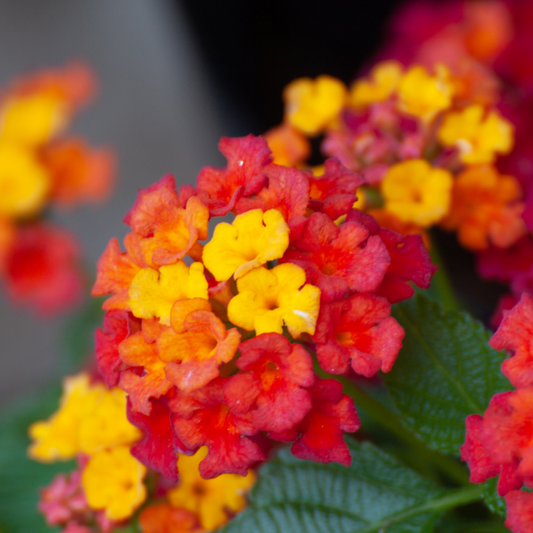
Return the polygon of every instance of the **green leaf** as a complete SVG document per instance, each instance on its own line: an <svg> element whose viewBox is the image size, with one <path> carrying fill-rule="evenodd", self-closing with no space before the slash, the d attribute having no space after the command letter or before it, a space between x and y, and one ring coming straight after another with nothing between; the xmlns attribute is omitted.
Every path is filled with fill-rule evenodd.
<svg viewBox="0 0 533 533"><path fill-rule="evenodd" d="M48 418L57 408L61 390L59 385L44 392L20 399L3 410L0 416L0 532L5 531L11 533L48 533L58 529L48 527L37 509L38 495L39 488L49 484L58 472L72 470L75 466L72 462L47 465L38 463L29 459L26 451L30 442L27 433L29 425L35 421Z"/></svg>
<svg viewBox="0 0 533 533"><path fill-rule="evenodd" d="M260 470L259 479L251 493L249 507L219 531L225 533L368 533L384 531L388 533L430 533L443 510L480 498L480 488L471 486L451 493L444 492L431 482L404 466L396 459L388 455L369 443L358 444L350 439L349 445L353 458L352 465L348 468L335 464L323 465L294 458L287 449L283 450L276 459L270 461Z"/></svg>
<svg viewBox="0 0 533 533"><path fill-rule="evenodd" d="M482 494L485 502L491 511L496 514L505 518L506 514L506 504L504 498L499 496L497 491L498 477L496 477L486 481L486 482L482 484Z"/></svg>
<svg viewBox="0 0 533 533"><path fill-rule="evenodd" d="M489 346L488 341L491 335L483 325L464 312L443 309L439 304L419 295L410 300L396 305L392 314L404 328L406 333L401 351L391 372L383 376L403 423L431 448L448 453L458 454L465 437L465 418L472 413L483 414L493 395L509 389L509 383L499 371L503 356Z"/></svg>

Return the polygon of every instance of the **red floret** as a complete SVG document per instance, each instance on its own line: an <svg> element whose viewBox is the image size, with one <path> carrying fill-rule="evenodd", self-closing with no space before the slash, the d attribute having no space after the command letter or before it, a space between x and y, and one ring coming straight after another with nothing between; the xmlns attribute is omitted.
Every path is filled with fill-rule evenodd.
<svg viewBox="0 0 533 533"><path fill-rule="evenodd" d="M238 202L236 206L237 213L241 214L252 209L258 208L263 210L276 209L283 215L291 230L291 238L298 234L306 221L305 216L309 199L309 179L306 172L299 170L294 167L290 168L272 164L264 168L263 173L268 179L268 186L264 187L252 198L243 197Z"/></svg>
<svg viewBox="0 0 533 533"><path fill-rule="evenodd" d="M346 466L351 464L351 455L343 437L343 432L356 432L360 426L359 419L352 400L346 395L342 394L342 386L338 381L331 379L318 379L309 390L313 404L313 408L304 419L301 424L292 430L278 433L271 432L269 436L280 441L289 442L297 438L290 450L298 458L320 462L324 464L331 462L338 462Z"/></svg>
<svg viewBox="0 0 533 533"><path fill-rule="evenodd" d="M323 212L333 220L350 212L355 201L357 200L356 193L357 188L366 182L362 175L353 172L349 170L336 158L330 158L325 163L325 170L323 175L318 177L309 176L310 188L310 206L314 211Z"/></svg>
<svg viewBox="0 0 533 533"><path fill-rule="evenodd" d="M384 298L367 294L354 294L349 299L330 303L322 303L313 340L317 343L316 353L321 367L327 372L334 374L343 374L349 371L350 365L356 373L370 378L380 370L384 372L390 371L401 347L405 332L395 319L390 316L391 306Z"/></svg>
<svg viewBox="0 0 533 533"><path fill-rule="evenodd" d="M505 498L507 509L507 518L504 524L508 529L514 533L531 533L533 530L533 493L515 490L508 493Z"/></svg>
<svg viewBox="0 0 533 533"><path fill-rule="evenodd" d="M203 167L197 179L197 191L199 195L209 208L212 214L223 215L230 211L241 196L247 197L256 194L262 187L267 178L262 174L263 168L271 162L272 155L267 143L262 137L256 137L252 135L239 138L231 138L223 137L219 144L219 148L228 161L227 167L223 170L212 167Z"/></svg>
<svg viewBox="0 0 533 533"><path fill-rule="evenodd" d="M348 214L346 222L352 221L364 225L371 235L379 235L390 255L390 265L376 293L386 298L392 304L409 298L414 294L414 290L407 282L413 281L418 287L427 289L430 285L432 277L437 268L431 261L430 257L423 243L421 235L415 234L405 236L389 229L380 227L372 216L355 209Z"/></svg>
<svg viewBox="0 0 533 533"><path fill-rule="evenodd" d="M125 339L136 332L140 329L139 321L126 311L112 310L105 314L103 322L103 328L98 328L95 334L95 351L98 368L107 386L111 388L118 384L122 362L119 355L118 346Z"/></svg>
<svg viewBox="0 0 533 533"><path fill-rule="evenodd" d="M467 416L466 423L466 436L464 445L461 448L461 459L468 464L470 471L470 483L483 483L488 479L497 476L500 471L500 466L495 464L490 457L483 446L480 439L480 433L484 419L478 414Z"/></svg>
<svg viewBox="0 0 533 533"><path fill-rule="evenodd" d="M181 441L189 448L195 451L205 444L210 451L200 464L199 468L201 476L205 479L213 478L225 473L231 473L246 475L248 468L255 462L265 460L265 456L254 442L248 438L258 432L251 422L251 415L241 415L231 411L225 400L223 391L227 378L219 378L214 380L204 387L187 394L178 391L175 397L171 399L169 404L173 414L172 420L176 433Z"/></svg>
<svg viewBox="0 0 533 533"><path fill-rule="evenodd" d="M503 313L504 317L498 329L489 342L492 347L498 350L507 349L513 356L502 363L502 371L515 387L521 387L533 385L533 352L532 348L533 336L533 300L529 295L523 294L521 300L512 310Z"/></svg>
<svg viewBox="0 0 533 533"><path fill-rule="evenodd" d="M149 416L132 410L131 402L128 401L127 415L130 422L144 432L144 438L131 448L132 455L149 468L174 481L178 481L177 452L191 455L192 453L180 440L174 431L171 422L171 413L169 408L163 401L151 400L152 407Z"/></svg>
<svg viewBox="0 0 533 533"><path fill-rule="evenodd" d="M312 408L311 398L308 391L301 387L310 387L314 381L312 358L302 346L296 344L292 345L286 337L276 333L266 333L240 344L241 355L236 364L244 373L238 373L227 382L224 390L228 404L235 413L246 413L251 409L251 420L256 429L277 432L288 430L299 423Z"/></svg>
<svg viewBox="0 0 533 533"><path fill-rule="evenodd" d="M345 223L338 227L324 213L313 213L304 228L302 238L293 243L294 249L287 251L280 262L291 262L305 269L308 282L320 288L323 300L330 301L341 298L351 291L372 292L378 288L390 264L390 256L380 237L376 235L370 236L368 230L361 224L354 222Z"/></svg>
<svg viewBox="0 0 533 533"><path fill-rule="evenodd" d="M81 301L85 282L80 263L80 248L75 238L64 230L44 223L34 223L22 227L17 231L13 244L6 256L5 274L7 291L13 302L33 307L40 315L50 315L70 309Z"/></svg>

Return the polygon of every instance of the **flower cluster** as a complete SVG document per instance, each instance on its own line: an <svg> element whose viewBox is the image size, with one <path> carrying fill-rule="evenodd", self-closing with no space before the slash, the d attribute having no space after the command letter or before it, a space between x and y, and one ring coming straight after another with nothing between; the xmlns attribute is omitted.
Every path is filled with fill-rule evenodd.
<svg viewBox="0 0 533 533"><path fill-rule="evenodd" d="M265 459L270 440L292 443L293 455L325 463L335 461L348 465L351 458L342 433L356 431L360 425L354 406L338 381L314 375L313 350L323 371L332 375L353 372L368 377L392 368L405 332L390 315L391 304L414 294L410 282L428 288L434 269L419 235L404 236L379 226L372 217L352 207L363 179L334 158L327 161L322 175L272 163L271 152L264 138L251 136L221 140L220 147L228 162L224 169L208 167L201 170L195 187L184 185L177 191L172 175L139 192L136 203L124 219L131 229L124 239L125 252L113 238L100 260L93 295L111 295L104 304L104 325L96 334L96 359L106 383L128 392L129 421L143 431L143 439L132 448L133 455L150 468L175 480L185 457L206 446L207 452L197 468L205 480L225 474L246 475L251 466ZM219 222L208 236L209 220L233 213L232 222Z"/></svg>
<svg viewBox="0 0 533 533"><path fill-rule="evenodd" d="M488 96L478 84L467 84L467 73L454 71L437 61L427 68L417 63L407 68L392 60L376 64L367 77L358 79L348 89L341 81L323 75L314 80L305 78L296 80L285 89L285 120L282 126L270 131L266 136L275 155L275 159L303 165L309 153L306 136L324 135L321 146L325 156L335 156L350 170L362 172L368 184L358 206L373 215L381 224L405 234L420 233L437 224L446 229L457 231L459 241L471 250L484 250L491 244L506 247L514 243L526 233L526 227L521 215L524 208L520 186L515 178L500 173L494 165L498 156L509 153L513 145L513 127L494 106L499 95L495 87Z"/></svg>
<svg viewBox="0 0 533 533"><path fill-rule="evenodd" d="M92 381L89 375L81 374L65 380L60 409L47 421L34 423L30 428L30 435L34 441L28 452L33 459L46 462L76 458L79 467L68 474L59 474L41 493L39 508L49 525L62 527L63 533L108 533L127 524L136 510L142 505L138 519L143 533L160 533L173 530L183 533L201 533L221 526L234 514L243 509L246 504L245 496L256 478L251 470L245 477L228 474L211 481L202 479L198 471L198 463L205 457L206 449L200 449L195 456L180 456L180 482L175 484L148 469L131 455L131 448L139 445L142 434L126 417L127 395L119 388L108 389L100 380Z"/></svg>
<svg viewBox="0 0 533 533"><path fill-rule="evenodd" d="M470 415L466 421L467 433L465 443L461 449L462 459L468 462L471 473L470 482L480 483L499 475L498 486L498 494L505 497L508 513L506 525L515 533L525 533L533 528L533 493L520 491L523 486L533 488L533 467L530 463L533 452L533 301L529 295L524 293L519 303L510 311L506 311L499 327L489 343L493 348L507 350L511 356L502 363L502 372L509 379L515 390L498 394L493 397L484 415Z"/></svg>
<svg viewBox="0 0 533 533"><path fill-rule="evenodd" d="M29 305L42 314L54 313L77 302L82 296L84 281L79 264L81 254L75 239L64 230L43 221L43 211L51 204L63 207L68 207L85 200L98 200L109 193L114 170L114 154L108 149L89 147L83 139L63 135L76 113L92 98L96 83L92 71L83 64L73 63L61 69L41 71L16 80L0 91L0 235L0 273L4 280L7 292L13 301Z"/></svg>
<svg viewBox="0 0 533 533"><path fill-rule="evenodd" d="M429 68L437 61L443 63L453 74L463 77L464 86L475 87L485 101L492 101L495 89L501 91L496 105L502 115L513 124L516 140L515 148L497 162L499 171L514 176L517 180L493 187L494 178L487 176L483 190L478 187L471 195L484 195L484 206L478 206L471 217L486 218L500 237L491 240L489 249L479 256L479 272L482 277L510 285L511 294L503 296L491 321L496 327L501 319L503 310L509 309L518 302L523 291L532 296L529 251L532 246L531 237L527 234L518 241L505 237L518 230L518 213L529 231L533 229L533 97L533 72L529 58L531 47L531 29L533 25L533 6L527 1L510 2L503 0L469 1L459 0L443 3L424 0L405 3L393 20L389 41L381 52L380 57L398 61L406 66L415 62ZM512 208L501 217L495 217L493 197L501 203L512 203ZM521 265L519 273L509 262L510 256ZM502 232L503 225L509 227Z"/></svg>

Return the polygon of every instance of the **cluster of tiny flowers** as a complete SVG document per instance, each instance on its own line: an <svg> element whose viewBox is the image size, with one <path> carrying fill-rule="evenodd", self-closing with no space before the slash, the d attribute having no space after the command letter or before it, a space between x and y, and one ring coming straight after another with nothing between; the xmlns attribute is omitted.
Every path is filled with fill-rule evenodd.
<svg viewBox="0 0 533 533"><path fill-rule="evenodd" d="M513 127L494 106L498 93L495 89L486 99L477 85L472 86L441 63L435 63L430 69L420 65L405 67L395 61L386 61L377 64L365 78L358 79L348 88L339 80L323 75L314 80L305 78L296 80L285 89L285 120L283 125L268 132L266 136L276 157L286 161L292 155L291 164L303 165L310 151L306 148L307 136L323 135L321 149L326 156L335 156L350 170L361 172L369 184L364 188L358 207L373 215L381 224L403 234L420 233L435 225L457 232L460 243L471 250L484 250L491 244L503 247L510 246L527 233L521 214L524 208L520 186L515 178L500 173L494 165L497 157L510 151L513 144Z"/></svg>
<svg viewBox="0 0 533 533"><path fill-rule="evenodd" d="M505 311L500 325L490 342L491 346L499 350L505 349L512 355L502 363L502 372L510 381L515 390L494 395L484 415L470 415L466 421L467 433L465 443L461 449L462 459L468 463L471 472L470 481L474 483L481 483L498 475L498 494L505 498L508 513L505 525L514 533L529 533L533 527L533 492L519 490L524 486L533 489L533 299L527 294L523 294L519 303L510 311Z"/></svg>
<svg viewBox="0 0 533 533"><path fill-rule="evenodd" d="M49 420L35 423L30 427L30 435L34 442L28 451L34 460L49 462L77 458L78 468L68 474L58 474L48 487L42 489L38 507L49 525L62 527L62 533L108 533L126 526L135 519L143 533L162 533L166 531L185 533L202 533L219 527L246 505L246 494L256 479L251 469L244 477L232 474L223 475L215 480L204 480L199 475L198 464L206 456L206 449L200 449L194 456L180 456L180 483L172 482L147 468L131 455L131 450L143 447L141 431L129 422L126 416L127 399L125 392L116 387L110 389L98 379L93 379L86 373L65 379L59 410ZM139 509L138 519L132 516Z"/></svg>
<svg viewBox="0 0 533 533"><path fill-rule="evenodd" d="M360 428L356 409L338 381L316 376L313 364L314 352L322 371L331 374L355 373L367 377L392 368L405 332L390 314L391 304L414 294L410 282L427 288L435 269L419 235L404 236L379 226L372 217L352 207L363 179L333 158L326 162L323 175L317 177L310 171L274 164L266 140L252 136L222 139L219 147L227 159L227 168L202 168L195 187L186 184L177 190L172 175L143 190L125 220L132 230L124 239L125 252L113 238L100 260L93 295L111 295L104 304L104 326L96 333L96 355L99 368L109 388L117 386L128 394L128 416L131 423L143 431L143 439L131 449L134 456L151 469L176 480L185 457L207 448L197 468L204 480L227 474L247 475L249 467L264 460L273 440L292 443L292 453L297 457L327 463L333 461L348 465L352 459L342 434ZM234 214L232 223L220 221L209 238L209 220Z"/></svg>
<svg viewBox="0 0 533 533"><path fill-rule="evenodd" d="M521 202L514 202L513 207L521 216L529 232L533 230L533 73L530 60L533 26L533 3L526 1L487 0L475 1L455 0L443 3L430 0L416 0L405 4L393 19L387 43L379 54L381 58L394 59L404 65L417 63L429 68L438 61L444 64L453 74L462 78L464 85L475 89L483 104L496 102L500 113L514 125L516 142L513 150L497 161L498 171L514 176L517 181L504 183L494 192L503 204L521 197ZM514 243L509 239L491 239L489 247L478 254L478 271L481 277L509 285L511 293L502 297L492 319L492 324L495 328L502 319L502 311L510 309L518 302L523 291L533 296L533 241L529 233ZM486 184L484 205L477 208L476 217L487 216L493 226L512 223L518 229L516 219L495 218L494 202L491 198ZM493 182L494 178L487 176L485 184ZM493 98L496 90L500 93L497 101Z"/></svg>
<svg viewBox="0 0 533 533"><path fill-rule="evenodd" d="M50 204L66 208L84 200L97 200L108 194L114 171L114 155L107 149L90 148L82 138L64 136L64 132L77 112L92 96L95 90L95 79L90 69L82 64L70 64L61 69L41 71L16 80L0 91L0 274L3 278L7 293L14 302L25 304L44 315L59 311L76 303L83 294L84 280L79 263L81 253L75 238L63 229L45 222L43 214Z"/></svg>

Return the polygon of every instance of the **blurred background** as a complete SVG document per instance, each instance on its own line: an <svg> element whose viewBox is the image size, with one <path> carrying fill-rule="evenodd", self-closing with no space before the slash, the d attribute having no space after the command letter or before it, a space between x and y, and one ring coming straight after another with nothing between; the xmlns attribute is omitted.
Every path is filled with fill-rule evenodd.
<svg viewBox="0 0 533 533"><path fill-rule="evenodd" d="M90 0L50 0L42 3L31 0L0 0L0 84L5 84L13 75L44 67L57 67L76 57L92 65L100 79L99 98L79 115L72 129L96 145L108 145L116 149L119 165L117 186L110 200L102 205L77 207L70 212L54 212L52 217L75 233L82 242L89 270L93 276L96 262L111 237L122 239L126 232L122 219L136 197L137 189L151 184L169 171L175 175L178 183L193 183L202 165L225 165L216 147L220 137L259 134L282 121L281 89L294 78L328 73L347 82L369 61L383 38L386 22L399 2L323 1L227 0L218 3L207 0ZM26 309L14 309L3 295L0 299L0 407L11 398L42 385L61 374L59 363L64 346L63 334L68 317L43 321Z"/></svg>

